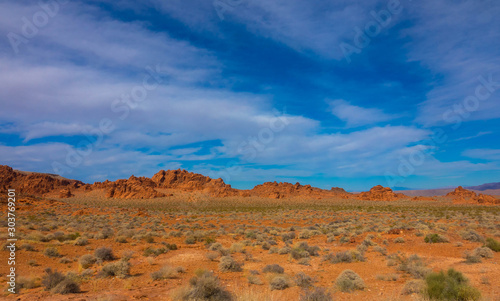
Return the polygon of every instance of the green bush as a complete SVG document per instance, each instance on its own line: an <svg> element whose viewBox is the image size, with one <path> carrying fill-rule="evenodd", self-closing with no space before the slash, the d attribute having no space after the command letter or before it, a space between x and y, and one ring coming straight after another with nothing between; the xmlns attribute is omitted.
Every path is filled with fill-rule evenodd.
<svg viewBox="0 0 500 301"><path fill-rule="evenodd" d="M425 279L427 287L425 289L425 294L429 299L434 300L465 301L478 300L481 298L480 292L475 288L468 284L468 279L461 273L453 269L449 269L446 274L442 271L438 273L431 273Z"/></svg>
<svg viewBox="0 0 500 301"><path fill-rule="evenodd" d="M500 252L500 242L492 238L488 238L487 237L485 246L488 248L489 248L495 252Z"/></svg>
<svg viewBox="0 0 500 301"><path fill-rule="evenodd" d="M426 235L425 239L423 240L427 243L445 243L449 242L449 241L446 237L439 234L433 233L435 234L430 234Z"/></svg>

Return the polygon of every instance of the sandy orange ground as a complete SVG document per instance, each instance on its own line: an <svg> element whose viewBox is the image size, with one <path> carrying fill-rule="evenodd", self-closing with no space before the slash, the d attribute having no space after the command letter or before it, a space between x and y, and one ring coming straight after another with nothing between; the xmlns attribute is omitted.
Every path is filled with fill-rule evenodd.
<svg viewBox="0 0 500 301"><path fill-rule="evenodd" d="M388 254L399 252L409 255L416 254L423 257L428 267L436 271L443 269L454 268L470 279L471 284L480 290L485 300L500 300L500 253L495 253L494 257L477 264L466 264L463 256L464 252L482 246L482 243L463 240L457 232L465 226L452 217L445 218L428 218L432 223L450 226L445 233L451 243L435 244L426 244L423 238L415 235L418 230L406 230L401 234L388 234L384 232L365 232L353 237L353 242L340 244L338 237L334 242L328 243L326 235L317 235L307 239L294 238L294 243L304 241L321 248L320 256L311 258L311 266L300 265L286 255L270 254L260 246L246 246L247 253L251 253L254 260L245 261L245 255L238 253L232 255L237 261L244 262L243 271L223 273L218 270L218 260L212 262L204 256L209 251L201 241L193 245L184 244L185 237L155 237L154 243L129 239L127 243L117 243L114 237L106 239L89 239L89 246L75 246L70 242L60 243L56 241L46 242L29 241L37 251L17 250L17 267L20 275L25 277L42 278L47 267L63 272L71 271L78 273L82 271L76 259L85 254L92 254L95 249L102 246L110 246L119 259L126 251L136 252L130 261L132 265L130 276L124 279L95 277L100 266L94 266L95 273L88 279L81 281L81 294L56 295L46 291L41 287L30 289L22 289L19 295L6 294L6 251L0 251L2 300L171 300L170 296L173 291L187 284L196 270L201 268L214 272L228 290L237 295L251 294L255 298L246 300L297 300L302 290L295 286L282 291L271 291L264 273L259 276L264 282L263 286L248 284L246 276L250 270L261 270L267 264L276 263L282 266L290 277L302 271L316 279L316 286L329 288L335 300L422 300L418 294L406 296L400 294L405 282L413 278L406 274L388 266L386 257L370 248L366 253L366 262L334 264L322 261L321 257L327 253L353 249L369 234L373 234L376 243L387 248ZM112 219L119 215L127 221L136 216L142 223L142 227L146 227L150 218L161 219L160 227L170 228L175 224L191 225L196 222L203 227L209 223L215 224L217 229L222 225L229 227L244 224L248 226L307 227L316 224L326 224L341 219L357 218L357 223L377 217L391 225L396 220L395 213L386 211L360 212L337 211L329 213L316 210L291 210L281 209L279 219L272 215L260 212L254 214L262 217L257 220L248 218L252 214L228 212L184 214L132 208L118 208L114 207L94 208L88 206L36 199L19 202L18 214L24 216L23 221L31 219L36 228L37 221L48 211L54 211L57 218L65 217L76 220L88 216L104 216ZM366 284L366 290L343 294L334 287L335 279L344 269L350 269L359 274ZM176 279L153 281L149 274L167 264L174 267L181 266L187 270ZM162 246L161 242L175 243L180 248L154 258L143 256L143 250L149 246L157 248ZM227 235L216 236L216 240L229 249L232 243L248 239L229 230ZM64 264L59 262L61 258L49 258L43 255L43 249L54 245L63 256L75 261ZM476 227L477 232L490 238L499 226L498 211L494 211L495 217L491 229ZM377 279L377 275L397 273L401 277L396 281L385 281ZM25 236L38 230L21 225L18 230ZM56 231L75 232L70 229L59 227L41 234L52 233ZM392 242L398 237L403 237L405 242L400 244ZM284 247L284 242L278 237L278 248ZM36 260L37 266L28 265L29 260ZM383 240L388 240L389 244L384 246ZM317 220L318 214L326 217ZM407 217L409 222L416 217ZM471 220L469 226L477 221ZM483 279L488 278L487 285ZM0 217L5 220L5 214Z"/></svg>

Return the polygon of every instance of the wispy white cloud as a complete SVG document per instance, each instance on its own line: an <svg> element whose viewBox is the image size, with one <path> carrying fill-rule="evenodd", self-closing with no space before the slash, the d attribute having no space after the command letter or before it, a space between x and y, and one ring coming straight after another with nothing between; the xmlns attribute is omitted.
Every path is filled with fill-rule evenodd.
<svg viewBox="0 0 500 301"><path fill-rule="evenodd" d="M376 108L367 108L353 105L345 100L340 99L338 100L328 101L330 105L330 109L332 114L343 121L345 121L348 127L353 127L357 126L368 125L388 121L396 117L385 113L381 110Z"/></svg>

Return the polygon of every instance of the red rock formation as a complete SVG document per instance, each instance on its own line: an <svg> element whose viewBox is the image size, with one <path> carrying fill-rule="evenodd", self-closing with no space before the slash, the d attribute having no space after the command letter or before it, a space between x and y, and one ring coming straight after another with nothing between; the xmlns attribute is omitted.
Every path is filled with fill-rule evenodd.
<svg viewBox="0 0 500 301"><path fill-rule="evenodd" d="M67 188L60 190L59 197L60 198L68 198L73 196L73 194L72 194L70 189L68 188Z"/></svg>
<svg viewBox="0 0 500 301"><path fill-rule="evenodd" d="M239 194L238 190L232 188L221 179L212 179L209 177L179 169L177 170L167 170L169 171L161 170L152 177L152 181L156 183L158 188L177 189L184 191L201 191L209 194L214 197L223 197L240 195Z"/></svg>
<svg viewBox="0 0 500 301"><path fill-rule="evenodd" d="M147 199L166 196L164 194L155 190L156 185L157 184L150 179L145 177L138 177L132 176L128 179L121 179L114 182L106 181L102 182L97 182L92 186L97 189L106 189L106 197L111 198L134 199Z"/></svg>
<svg viewBox="0 0 500 301"><path fill-rule="evenodd" d="M396 193L393 192L391 188L380 186L382 185L378 185L372 188L367 192L363 192L358 195L359 198L363 200L382 201L394 201L406 197L404 194Z"/></svg>
<svg viewBox="0 0 500 301"><path fill-rule="evenodd" d="M42 196L52 192L60 191L61 189L78 188L84 185L84 183L80 181L66 179L56 175L30 172L21 172L14 170L8 166L0 165L0 189L5 190L11 188L15 188L18 194Z"/></svg>
<svg viewBox="0 0 500 301"><path fill-rule="evenodd" d="M492 196L483 194L479 194L479 195L472 191L465 189L461 186L458 186L454 191L447 194L446 197L452 197L454 202L463 203L468 203L491 204L499 204L500 200L499 200Z"/></svg>
<svg viewBox="0 0 500 301"><path fill-rule="evenodd" d="M248 194L252 195L277 199L300 196L317 198L328 197L339 197L346 198L349 194L344 190L340 188L333 188L330 190L325 190L318 188L313 187L310 185L302 185L299 183L293 184L285 182L283 184L282 182L278 183L276 182L267 182L260 185L255 186Z"/></svg>

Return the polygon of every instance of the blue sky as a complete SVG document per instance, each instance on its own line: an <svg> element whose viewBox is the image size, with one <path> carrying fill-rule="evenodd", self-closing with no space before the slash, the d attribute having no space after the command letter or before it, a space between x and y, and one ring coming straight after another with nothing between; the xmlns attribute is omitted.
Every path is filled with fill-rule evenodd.
<svg viewBox="0 0 500 301"><path fill-rule="evenodd" d="M481 184L500 181L500 18L500 2L491 0L467 1L430 0L350 1L247 0L185 1L74 1L50 0L41 5L36 1L0 1L0 20L0 78L0 162L22 170L56 173L89 182L138 176L151 176L160 169L182 168L224 180L237 188L249 188L266 181L298 182L324 188L339 186L352 191L366 190L377 184L393 187L428 188Z"/></svg>

